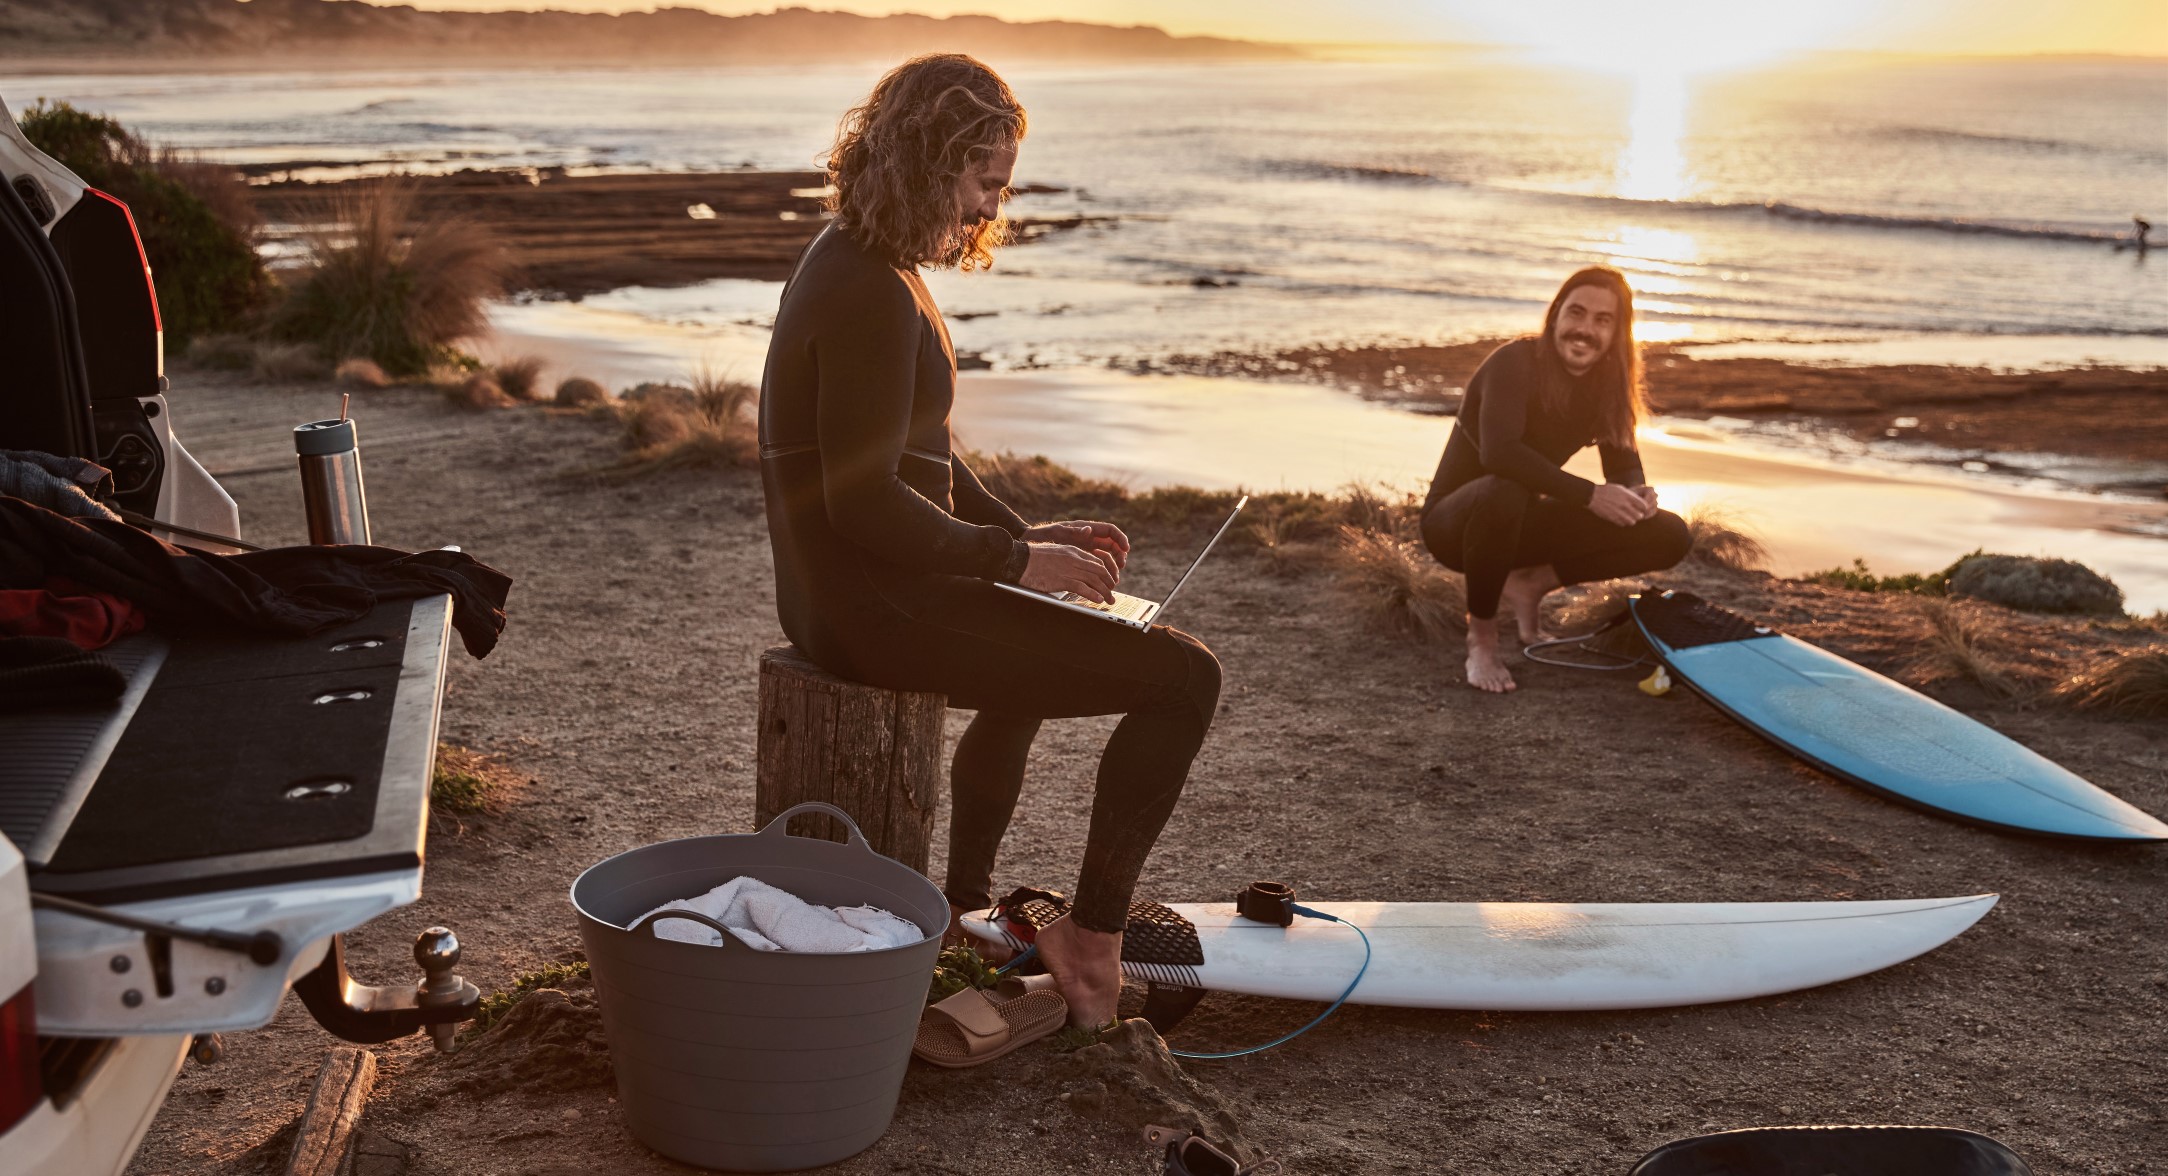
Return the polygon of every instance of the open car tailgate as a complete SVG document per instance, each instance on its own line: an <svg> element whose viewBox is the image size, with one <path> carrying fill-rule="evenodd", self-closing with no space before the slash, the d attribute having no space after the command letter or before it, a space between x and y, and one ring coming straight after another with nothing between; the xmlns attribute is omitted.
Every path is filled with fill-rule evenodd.
<svg viewBox="0 0 2168 1176"><path fill-rule="evenodd" d="M170 638L141 635L114 647L113 659L130 674L130 688L119 710L45 710L0 716L0 744L12 749L0 767L0 827L25 852L32 891L162 923L279 936L277 958L256 962L246 953L134 930L55 909L37 911L39 1028L42 1033L107 1035L247 1028L269 1021L290 983L324 962L331 937L419 897L430 780L450 627L449 597L385 603L353 623L307 639L191 634Z"/></svg>

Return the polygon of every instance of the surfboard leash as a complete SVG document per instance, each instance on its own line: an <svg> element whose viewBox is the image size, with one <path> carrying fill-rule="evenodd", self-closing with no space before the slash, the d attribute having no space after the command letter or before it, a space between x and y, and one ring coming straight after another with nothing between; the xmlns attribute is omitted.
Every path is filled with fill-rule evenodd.
<svg viewBox="0 0 2168 1176"><path fill-rule="evenodd" d="M1314 1019L1297 1029L1263 1045L1225 1052L1196 1052L1169 1048L1174 1057L1195 1060L1225 1060L1252 1055L1289 1042L1313 1029L1344 1005L1362 981L1373 958L1373 947L1362 927L1331 914L1294 902L1294 888L1281 883L1257 881L1237 897L1237 910L1240 917L1284 927L1291 925L1293 917L1300 916L1341 924L1356 932L1364 945L1365 959L1354 977L1336 1000Z"/></svg>
<svg viewBox="0 0 2168 1176"><path fill-rule="evenodd" d="M1597 638L1626 623L1631 617L1630 611L1623 611L1590 633L1530 643L1521 652L1531 661L1550 666L1602 672L1622 671L1650 664L1652 659L1645 654L1628 659L1625 655L1594 648L1591 643ZM1540 651L1577 645L1579 654L1589 657L1611 659L1607 662L1590 662L1547 656Z"/></svg>

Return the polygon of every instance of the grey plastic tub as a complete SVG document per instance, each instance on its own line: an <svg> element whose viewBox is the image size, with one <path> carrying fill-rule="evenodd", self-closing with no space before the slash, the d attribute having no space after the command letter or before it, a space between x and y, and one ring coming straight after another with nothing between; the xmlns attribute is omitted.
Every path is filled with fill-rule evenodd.
<svg viewBox="0 0 2168 1176"><path fill-rule="evenodd" d="M949 914L945 897L925 876L873 850L847 814L831 805L811 801L784 812L758 833L687 838L630 850L589 867L571 886L628 1127L641 1142L668 1157L706 1168L754 1172L787 1171L834 1163L872 1146L891 1121ZM792 953L754 950L725 933L720 947L658 939L652 925L678 916L717 927L704 917L676 912L634 925L645 913L672 900L694 897L743 874L825 906L875 905L916 924L927 936L916 945L861 953ZM847 844L786 835L789 818L809 810L836 817L850 832Z"/></svg>

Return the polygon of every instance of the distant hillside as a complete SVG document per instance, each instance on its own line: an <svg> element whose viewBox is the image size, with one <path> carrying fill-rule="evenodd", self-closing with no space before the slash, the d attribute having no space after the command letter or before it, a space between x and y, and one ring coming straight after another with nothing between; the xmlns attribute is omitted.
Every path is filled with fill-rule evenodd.
<svg viewBox="0 0 2168 1176"><path fill-rule="evenodd" d="M0 55L14 60L176 58L334 63L455 59L490 66L593 61L645 62L883 60L934 50L971 52L997 62L1027 58L1079 58L1105 60L1281 58L1299 55L1292 47L1205 37L1176 37L1149 26L1123 27L1067 22L1011 23L991 17L866 16L795 8L731 18L688 7L619 15L561 12L431 12L342 0L0 0Z"/></svg>

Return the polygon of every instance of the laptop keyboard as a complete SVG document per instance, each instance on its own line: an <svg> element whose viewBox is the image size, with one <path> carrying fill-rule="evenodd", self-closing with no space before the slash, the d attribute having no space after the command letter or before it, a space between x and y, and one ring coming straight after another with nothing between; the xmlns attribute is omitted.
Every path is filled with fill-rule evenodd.
<svg viewBox="0 0 2168 1176"><path fill-rule="evenodd" d="M1144 599L1117 593L1113 604L1105 604L1091 600L1073 592L1062 593L1061 600L1129 620L1139 620L1153 604Z"/></svg>

